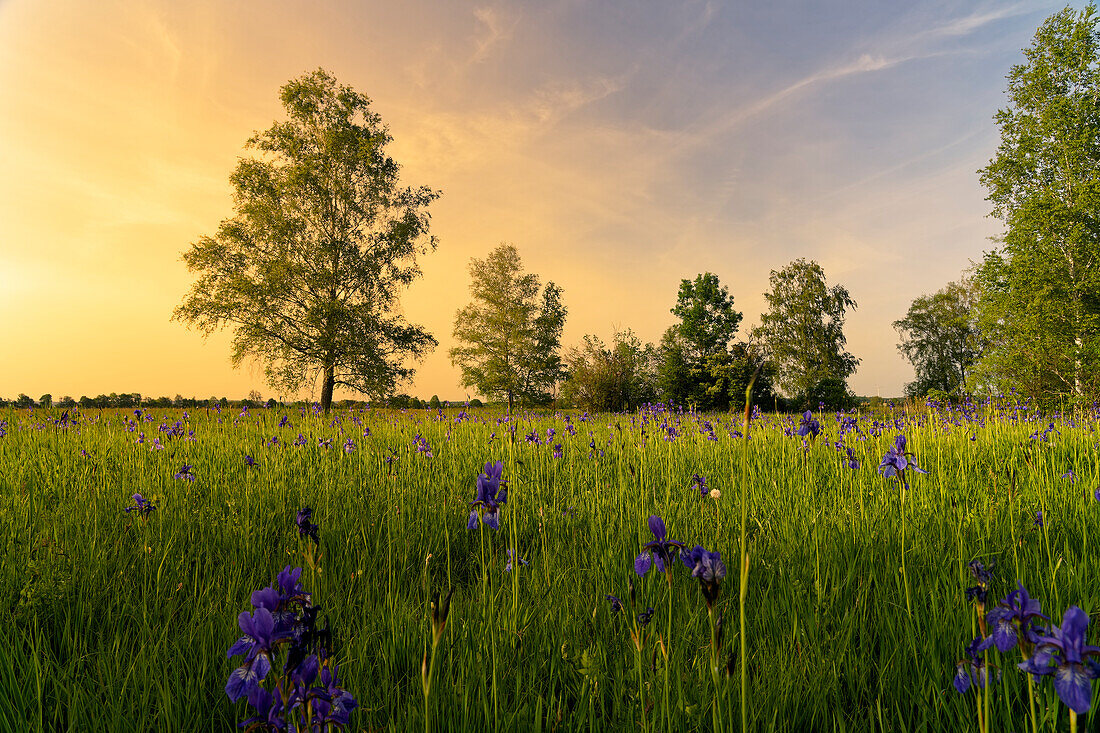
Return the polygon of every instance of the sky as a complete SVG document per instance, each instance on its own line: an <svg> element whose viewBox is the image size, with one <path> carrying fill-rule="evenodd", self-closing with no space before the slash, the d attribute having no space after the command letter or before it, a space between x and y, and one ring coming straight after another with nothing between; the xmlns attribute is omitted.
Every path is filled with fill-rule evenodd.
<svg viewBox="0 0 1100 733"><path fill-rule="evenodd" d="M556 0L520 2L248 2L0 0L0 397L116 393L244 397L251 389L272 396L258 366L230 367L228 331L207 338L169 319L193 281L180 255L234 213L229 176L249 136L283 118L279 86L319 67L368 96L394 138L388 152L402 165L402 182L443 192L429 211L438 249L419 260L424 274L401 298L406 317L426 327L440 342L403 391L424 398L463 399L468 393L448 358L455 312L469 302L468 262L506 241L517 246L527 270L560 285L569 312L562 345L629 328L654 343L670 324L680 279L716 273L744 314L741 335L759 322L770 272L801 256L821 263L831 284L844 284L858 305L845 322L849 351L862 361L848 383L857 394L896 396L913 376L892 326L915 298L960 277L999 234L977 172L993 156L999 138L992 116L1005 104L1005 78L1044 19L1064 5L1050 2L850 1L711 2Z"/></svg>

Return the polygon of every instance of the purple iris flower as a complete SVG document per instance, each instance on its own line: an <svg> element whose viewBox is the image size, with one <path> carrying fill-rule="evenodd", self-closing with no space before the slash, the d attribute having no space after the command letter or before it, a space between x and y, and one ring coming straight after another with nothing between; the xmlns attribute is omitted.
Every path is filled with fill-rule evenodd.
<svg viewBox="0 0 1100 733"><path fill-rule="evenodd" d="M704 597L709 609L717 599L720 589L719 581L726 576L726 569L719 552L709 552L700 545L696 545L692 550L680 553L680 559L694 577L699 579Z"/></svg>
<svg viewBox="0 0 1100 733"><path fill-rule="evenodd" d="M247 702L256 710L256 714L248 718L238 725L242 728L249 729L286 730L286 723L283 715L284 709L281 695L273 695L257 683L247 694Z"/></svg>
<svg viewBox="0 0 1100 733"><path fill-rule="evenodd" d="M989 583L992 577L991 571L996 565L996 560L992 561L987 568L980 560L974 559L967 564L967 568L970 573L980 584L985 585Z"/></svg>
<svg viewBox="0 0 1100 733"><path fill-rule="evenodd" d="M156 507L139 493L135 493L132 497L135 503L135 505L125 509L125 512L137 511L140 514L144 516L155 510Z"/></svg>
<svg viewBox="0 0 1100 733"><path fill-rule="evenodd" d="M559 459L563 457L562 444L555 444L553 450L553 458Z"/></svg>
<svg viewBox="0 0 1100 733"><path fill-rule="evenodd" d="M961 694L965 694L975 682L979 688L984 688L987 681L987 671L982 658L978 656L978 647L982 640L980 636L975 638L967 645L965 652L968 659L957 662L956 669L956 674L953 680L954 688Z"/></svg>
<svg viewBox="0 0 1100 733"><path fill-rule="evenodd" d="M1100 648L1085 643L1089 618L1078 606L1070 606L1064 614L1062 625L1051 629L1052 636L1040 636L1035 651L1025 662L1018 665L1020 669L1035 675L1054 675L1054 687L1062 702L1079 714L1087 713L1091 704L1091 680L1100 677L1100 667L1091 657L1100 656Z"/></svg>
<svg viewBox="0 0 1100 733"><path fill-rule="evenodd" d="M280 603L286 603L292 601L300 602L304 601L308 601L310 594L306 592L300 582L302 571L302 567L292 568L289 564L277 575L277 583L279 587Z"/></svg>
<svg viewBox="0 0 1100 733"><path fill-rule="evenodd" d="M974 603L978 606L979 613L983 612L988 593L988 585L991 579L991 570L996 564L995 560L991 562L988 568L980 561L976 559L968 563L967 568L971 575L978 581L977 585L970 587L965 590L965 594L968 601Z"/></svg>
<svg viewBox="0 0 1100 733"><path fill-rule="evenodd" d="M330 660L326 660L320 670L320 680L323 690L312 702L313 708L322 725L332 724L339 726L348 726L350 713L359 705L354 697L347 691L341 688L338 676L338 666Z"/></svg>
<svg viewBox="0 0 1100 733"><path fill-rule="evenodd" d="M515 551L510 548L507 550L508 558L505 568L504 567L505 572L512 572L513 561L516 557ZM529 564L527 560L523 558L519 558L518 563L523 566L528 566Z"/></svg>
<svg viewBox="0 0 1100 733"><path fill-rule="evenodd" d="M860 463L856 457L851 447L846 447L847 457L847 465L850 469L854 470L858 470L860 467Z"/></svg>
<svg viewBox="0 0 1100 733"><path fill-rule="evenodd" d="M676 554L685 547L684 543L674 540L668 540L665 524L662 518L652 514L648 519L648 526L655 539L643 546L642 551L636 558L634 562L634 568L637 575L644 576L649 570L655 562L658 572L664 572L669 568Z"/></svg>
<svg viewBox="0 0 1100 733"><path fill-rule="evenodd" d="M255 464L255 459L251 456L246 454L244 457L244 461L247 467L253 467Z"/></svg>
<svg viewBox="0 0 1100 733"><path fill-rule="evenodd" d="M271 663L268 655L275 640L275 622L270 610L265 607L258 607L252 615L245 611L239 615L239 626L243 634L232 646L227 653L227 659L244 653L246 662L232 672L225 688L226 693L233 702L247 695L261 683L271 669Z"/></svg>
<svg viewBox="0 0 1100 733"><path fill-rule="evenodd" d="M1044 526L1044 519L1043 512L1041 509L1036 512L1034 520L1034 526L1041 528Z"/></svg>
<svg viewBox="0 0 1100 733"><path fill-rule="evenodd" d="M345 453L349 453L354 452L356 448L355 444L349 436L346 441L343 447Z"/></svg>
<svg viewBox="0 0 1100 733"><path fill-rule="evenodd" d="M999 652L1004 653L1016 646L1022 633L1025 651L1040 640L1032 621L1039 617L1049 622L1049 618L1041 613L1041 605L1038 600L1031 598L1022 584L1018 584L1018 589L1009 593L1007 597L1001 600L998 605L989 611L986 617L987 623L993 630L990 636L978 646L978 651L983 651L995 645Z"/></svg>
<svg viewBox="0 0 1100 733"><path fill-rule="evenodd" d="M499 508L507 501L507 487L506 483L502 486L501 480L503 468L502 462L498 461L494 463L487 462L484 467L484 472L477 477L477 491L475 500L470 502L471 510L467 527L472 530L477 527L479 517L484 524L494 530L499 528Z"/></svg>
<svg viewBox="0 0 1100 733"><path fill-rule="evenodd" d="M414 441L418 452L424 455L428 458L435 458L431 447L426 439L419 435L417 435Z"/></svg>
<svg viewBox="0 0 1100 733"><path fill-rule="evenodd" d="M710 492L706 484L706 477L698 474L693 474L692 479L691 487L699 490L701 496L704 497Z"/></svg>
<svg viewBox="0 0 1100 733"><path fill-rule="evenodd" d="M192 471L192 466L184 463L179 470L174 476L175 479L183 479L192 482L196 479Z"/></svg>
<svg viewBox="0 0 1100 733"><path fill-rule="evenodd" d="M610 609L612 613L619 613L623 612L624 608L622 601L615 596L608 594L604 596L610 602Z"/></svg>
<svg viewBox="0 0 1100 733"><path fill-rule="evenodd" d="M820 434L821 427L819 421L814 418L811 411L806 411L803 415L800 422L800 427L796 435L803 437L809 436L812 440Z"/></svg>
<svg viewBox="0 0 1100 733"><path fill-rule="evenodd" d="M312 508L308 506L298 511L296 518L295 523L301 537L310 537L315 543L319 545L319 529L318 525L311 522L312 512Z"/></svg>
<svg viewBox="0 0 1100 733"><path fill-rule="evenodd" d="M898 435L895 439L894 445L889 449L883 458L878 470L885 478L897 477L904 487L908 486L904 477L906 470L911 470L917 473L926 474L928 472L920 468L911 460L912 453L906 451L906 439L904 435Z"/></svg>

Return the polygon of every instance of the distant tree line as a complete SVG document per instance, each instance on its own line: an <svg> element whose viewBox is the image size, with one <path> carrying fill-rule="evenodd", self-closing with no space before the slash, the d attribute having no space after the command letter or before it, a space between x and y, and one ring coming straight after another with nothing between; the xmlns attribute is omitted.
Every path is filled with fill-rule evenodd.
<svg viewBox="0 0 1100 733"><path fill-rule="evenodd" d="M461 369L463 385L491 399L528 406L552 404L596 411L630 411L646 403L661 401L708 411L741 410L750 380L754 380L753 402L766 408L846 408L855 402L846 382L859 360L846 352L843 330L845 311L857 306L842 286L827 287L824 272L817 263L800 259L771 274L768 312L761 315L761 325L740 341L737 336L743 314L734 308L734 298L714 273L701 273L693 280L682 279L671 313L677 318L657 344L645 343L629 328L615 332L609 344L591 333L559 355L561 333L566 311L560 300L561 290L550 282L539 301L539 278L524 272L515 246L503 243L484 260L473 258L470 265L472 303L456 313L454 336L460 344L451 350L452 362ZM779 396L777 385L784 386L787 396Z"/></svg>
<svg viewBox="0 0 1100 733"><path fill-rule="evenodd" d="M0 398L0 408L7 407L19 408L98 409L122 408L129 409L152 408L242 408L312 407L313 402L302 400L285 402L270 398L265 400L257 393L253 392L249 397L236 400L212 397L206 399L176 395L173 399L165 396L155 398L145 397L138 393L113 393L94 397L82 396L77 400L68 395L56 400L48 392L36 400L22 393L13 399ZM369 406L399 409L439 409L463 406L482 407L484 403L476 398L459 402L442 400L434 395L428 400L423 400L404 394L399 394L377 402L348 399L333 401L335 406L341 408L356 408Z"/></svg>

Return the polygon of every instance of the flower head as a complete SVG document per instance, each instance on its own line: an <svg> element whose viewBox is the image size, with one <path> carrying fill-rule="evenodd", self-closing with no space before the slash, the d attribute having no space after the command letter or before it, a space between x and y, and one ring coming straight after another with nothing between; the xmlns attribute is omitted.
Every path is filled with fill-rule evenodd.
<svg viewBox="0 0 1100 733"><path fill-rule="evenodd" d="M269 609L261 606L250 615L246 610L240 614L238 620L242 635L227 652L227 659L244 653L246 661L232 673L224 689L232 702L247 695L262 682L271 668L270 654L273 645L277 640L275 633L275 621Z"/></svg>
<svg viewBox="0 0 1100 733"><path fill-rule="evenodd" d="M655 539L643 546L642 551L636 558L634 562L634 568L637 575L642 576L647 573L654 562L659 572L665 572L678 552L685 547L684 543L674 540L667 539L666 528L662 518L652 514L648 519L648 526Z"/></svg>
<svg viewBox="0 0 1100 733"><path fill-rule="evenodd" d="M504 567L505 572L511 572L513 566L513 562L516 558L516 552L511 548L507 549L508 559L505 568ZM529 565L528 561L523 558L519 558L518 561L520 565L525 566Z"/></svg>
<svg viewBox="0 0 1100 733"><path fill-rule="evenodd" d="M894 445L889 449L883 458L878 470L886 478L897 477L904 487L908 486L904 476L907 469L917 473L926 474L927 472L916 465L910 458L913 454L906 451L906 439L904 435L898 435L895 439Z"/></svg>
<svg viewBox="0 0 1100 733"><path fill-rule="evenodd" d="M978 656L978 647L982 640L980 636L974 638L967 646L965 652L967 659L956 663L956 674L953 680L953 685L960 694L966 693L974 682L980 688L985 688L988 676L988 672L984 664L984 660Z"/></svg>
<svg viewBox="0 0 1100 733"><path fill-rule="evenodd" d="M308 506L298 511L295 521L295 524L299 532L299 537L310 537L315 543L319 545L319 529L318 525L311 522L312 512L312 508Z"/></svg>
<svg viewBox="0 0 1100 733"><path fill-rule="evenodd" d="M180 479L192 482L196 479L192 471L192 466L184 463L179 470L174 476L175 479Z"/></svg>
<svg viewBox="0 0 1100 733"><path fill-rule="evenodd" d="M812 412L808 410L803 415L800 422L800 426L797 435L803 437L809 436L811 440L815 438L820 434L821 428L819 421L813 417Z"/></svg>
<svg viewBox="0 0 1100 733"><path fill-rule="evenodd" d="M983 651L995 645L998 650L1003 653L1010 650L1022 641L1026 652L1040 639L1033 624L1035 619L1041 618L1049 621L1049 618L1041 613L1041 605L1038 600L1031 598L1022 584L1018 584L1018 589L1011 592L992 609L988 613L986 617L987 624L993 629L989 637L979 645L978 649Z"/></svg>
<svg viewBox="0 0 1100 733"><path fill-rule="evenodd" d="M475 500L470 502L471 510L468 522L468 529L473 529L477 527L479 518L487 526L493 529L499 529L499 509L507 500L507 487L506 482L502 485L502 476L503 466L502 462L498 461L494 463L487 462L484 467L484 472L478 476L476 483L476 493Z"/></svg>
<svg viewBox="0 0 1100 733"><path fill-rule="evenodd" d="M1091 657L1100 656L1100 648L1085 644L1089 616L1077 606L1071 606L1064 614L1062 625L1051 629L1051 636L1040 636L1035 651L1019 668L1035 675L1054 675L1054 688L1062 702L1079 714L1087 713L1091 705L1091 680L1100 677L1100 667Z"/></svg>
<svg viewBox="0 0 1100 733"><path fill-rule="evenodd" d="M125 512L137 511L141 515L147 515L156 509L154 505L143 497L139 492L131 496L135 503L134 505L126 508Z"/></svg>
<svg viewBox="0 0 1100 733"><path fill-rule="evenodd" d="M694 577L700 580L701 587L708 609L717 600L720 589L719 581L725 577L726 569L719 552L709 552L700 545L696 545L692 550L680 553L680 559Z"/></svg>

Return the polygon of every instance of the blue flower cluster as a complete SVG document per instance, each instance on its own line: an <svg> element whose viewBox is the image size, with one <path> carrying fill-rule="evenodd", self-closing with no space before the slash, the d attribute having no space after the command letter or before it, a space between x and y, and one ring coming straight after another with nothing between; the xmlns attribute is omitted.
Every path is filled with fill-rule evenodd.
<svg viewBox="0 0 1100 733"><path fill-rule="evenodd" d="M337 665L331 655L332 635L327 626L322 630L317 624L318 607L311 605L310 597L299 581L303 569L287 566L278 575L276 584L254 592L251 597L253 612L243 611L237 620L243 635L228 649L227 658L243 655L245 661L232 672L224 690L232 703L244 698L255 712L239 726L250 730L285 731L320 731L329 726L345 727L358 703L352 695L340 687ZM285 651L282 673L277 676L270 690L264 686L278 658Z"/></svg>
<svg viewBox="0 0 1100 733"><path fill-rule="evenodd" d="M1094 658L1100 657L1100 648L1086 644L1089 615L1073 604L1064 613L1061 626L1040 626L1038 619L1050 621L1041 611L1041 602L1032 598L1021 583L1010 593L984 616L983 629L992 628L992 632L984 639L976 637L967 648L968 660L958 662L953 683L957 691L964 693L974 684L984 688L987 675L977 654L994 647L1003 654L1019 646L1025 660L1016 667L1038 679L1048 676L1054 677L1054 688L1061 701L1077 714L1087 713L1091 705L1091 681L1100 677L1100 666Z"/></svg>

